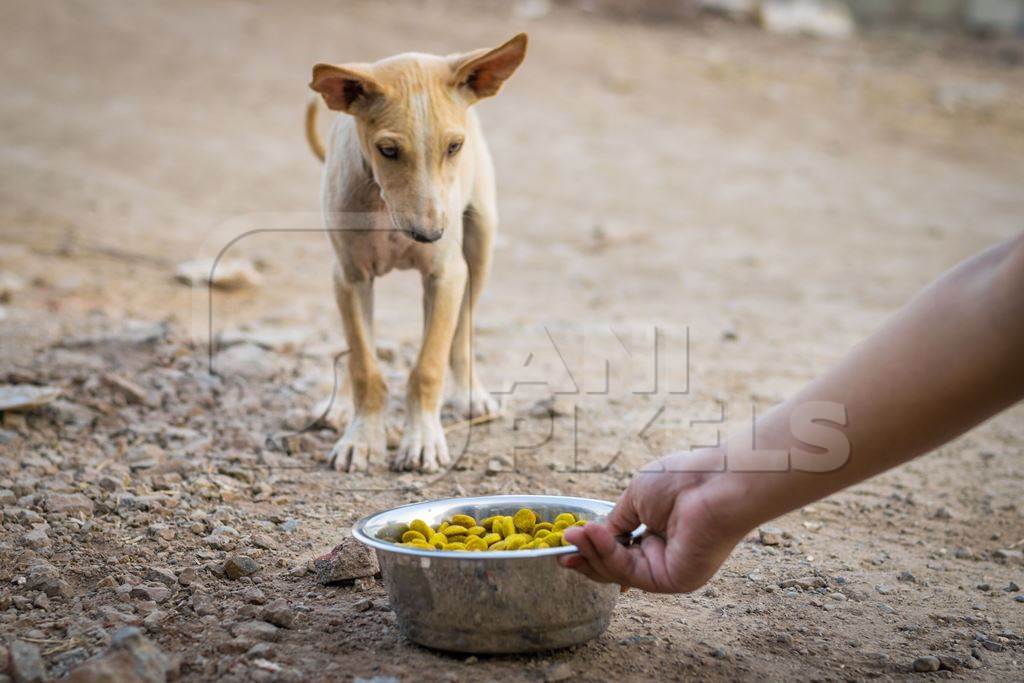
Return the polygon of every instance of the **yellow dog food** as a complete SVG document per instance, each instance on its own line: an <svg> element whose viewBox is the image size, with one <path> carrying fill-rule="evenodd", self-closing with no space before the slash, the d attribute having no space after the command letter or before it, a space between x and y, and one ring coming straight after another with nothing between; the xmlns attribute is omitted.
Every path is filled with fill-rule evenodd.
<svg viewBox="0 0 1024 683"><path fill-rule="evenodd" d="M586 522L567 512L559 514L551 521L543 521L535 511L523 508L511 516L495 515L478 521L469 515L459 514L441 522L435 529L420 519L413 520L401 534L399 545L430 550L459 551L488 551L541 549L569 545L563 537L563 531L570 526L583 526Z"/></svg>

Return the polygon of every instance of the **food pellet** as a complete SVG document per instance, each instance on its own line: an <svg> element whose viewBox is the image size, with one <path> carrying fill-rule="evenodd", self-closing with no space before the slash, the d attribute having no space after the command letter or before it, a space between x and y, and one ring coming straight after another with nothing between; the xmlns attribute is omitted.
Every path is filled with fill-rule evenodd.
<svg viewBox="0 0 1024 683"><path fill-rule="evenodd" d="M422 519L415 519L402 529L398 543L404 546L430 550L457 551L535 550L570 545L564 538L562 531L571 526L583 526L587 521L577 519L573 513L562 512L549 521L541 518L534 510L522 508L513 515L493 515L478 521L470 515L458 514L440 522L435 529Z"/></svg>

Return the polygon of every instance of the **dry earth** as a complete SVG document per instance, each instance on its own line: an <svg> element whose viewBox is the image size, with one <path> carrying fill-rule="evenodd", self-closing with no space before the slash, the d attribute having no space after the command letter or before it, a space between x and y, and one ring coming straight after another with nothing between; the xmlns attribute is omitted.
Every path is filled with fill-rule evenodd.
<svg viewBox="0 0 1024 683"><path fill-rule="evenodd" d="M0 382L60 385L64 396L34 413L4 413L0 438L0 631L23 666L35 646L53 677L104 651L119 626L136 625L177 663L182 680L333 680L377 676L402 680L551 679L849 679L933 676L1003 680L1024 678L1024 506L1024 411L1018 407L926 458L779 520L779 546L748 538L704 591L684 596L623 595L608 632L587 646L535 656L466 658L427 651L402 638L378 581L321 586L309 561L338 542L356 518L371 511L430 497L510 491L616 497L634 468L664 449L702 443L784 397L830 363L939 272L980 248L1020 232L1024 218L1024 73L969 45L935 37L868 38L844 44L782 39L714 22L692 27L606 19L562 7L534 21L479 3L17 3L2 10L0 265L4 280ZM478 317L477 353L487 384L505 395L503 420L450 435L460 462L444 476L393 475L379 462L368 475L336 475L323 460L337 434L327 426L295 434L333 387L332 358L343 344L329 289L330 253L318 229L318 169L300 135L308 69L315 61L371 59L406 50L447 52L495 43L523 28L533 35L528 63L496 100L480 106L497 164L502 227L495 268ZM402 386L419 337L419 284L407 273L381 282L377 316L397 426ZM261 267L263 284L208 300L173 281L174 266L255 229L229 250ZM254 559L258 570L236 581L222 576L225 559L237 553ZM952 671L912 674L915 657L952 654ZM210 375L209 319L220 339ZM542 402L561 391L552 418ZM661 341L655 385L654 328Z"/></svg>

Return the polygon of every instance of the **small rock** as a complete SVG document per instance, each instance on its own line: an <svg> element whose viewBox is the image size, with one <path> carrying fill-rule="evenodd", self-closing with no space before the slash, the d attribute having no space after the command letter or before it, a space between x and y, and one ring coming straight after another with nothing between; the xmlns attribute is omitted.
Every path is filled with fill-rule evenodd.
<svg viewBox="0 0 1024 683"><path fill-rule="evenodd" d="M251 604L261 605L266 603L266 596L262 590L257 587L253 586L244 591L242 595L243 600L248 603Z"/></svg>
<svg viewBox="0 0 1024 683"><path fill-rule="evenodd" d="M876 592L882 595L889 595L895 592L896 588L891 585L882 583L875 586Z"/></svg>
<svg viewBox="0 0 1024 683"><path fill-rule="evenodd" d="M781 545L783 534L782 530L775 527L765 526L758 529L759 541L762 545L771 546Z"/></svg>
<svg viewBox="0 0 1024 683"><path fill-rule="evenodd" d="M49 547L52 543L46 532L45 528L38 527L26 533L22 537L22 542L31 548L38 549Z"/></svg>
<svg viewBox="0 0 1024 683"><path fill-rule="evenodd" d="M486 475L493 476L503 472L511 471L512 467L512 464L507 457L501 456L496 456L489 459L485 472Z"/></svg>
<svg viewBox="0 0 1024 683"><path fill-rule="evenodd" d="M258 571L259 566L254 559L244 555L233 555L225 561L223 568L224 572L230 579L234 580L244 576L248 576Z"/></svg>
<svg viewBox="0 0 1024 683"><path fill-rule="evenodd" d="M233 636L251 641L275 642L279 636L278 628L274 625L265 621L252 620L234 624L230 629Z"/></svg>
<svg viewBox="0 0 1024 683"><path fill-rule="evenodd" d="M166 585L147 585L144 584L131 587L130 597L141 600L150 600L156 603L161 603L171 596L171 590Z"/></svg>
<svg viewBox="0 0 1024 683"><path fill-rule="evenodd" d="M67 680L70 683L163 683L169 678L175 678L177 674L177 663L146 638L137 627L125 627L116 632L107 651L102 655L87 661L72 671Z"/></svg>
<svg viewBox="0 0 1024 683"><path fill-rule="evenodd" d="M58 387L50 386L38 386L27 384L0 384L0 412L30 411L42 407L56 399L60 395L62 390Z"/></svg>
<svg viewBox="0 0 1024 683"><path fill-rule="evenodd" d="M719 647L712 651L711 656L718 659L725 658L727 655L726 651L723 648Z"/></svg>
<svg viewBox="0 0 1024 683"><path fill-rule="evenodd" d="M979 641L982 646L986 649L993 652L1004 652L1005 647L1002 643L988 639L984 639Z"/></svg>
<svg viewBox="0 0 1024 683"><path fill-rule="evenodd" d="M998 561L1006 562L1010 561L1017 562L1024 560L1024 551L1013 549L998 549L993 552L993 557Z"/></svg>
<svg viewBox="0 0 1024 683"><path fill-rule="evenodd" d="M239 258L223 258L215 262L213 259L199 259L180 263L176 270L175 277L178 281L192 286L207 285L220 289L230 290L247 288L257 286L262 278L250 260Z"/></svg>
<svg viewBox="0 0 1024 683"><path fill-rule="evenodd" d="M39 651L35 645L19 640L14 640L9 643L9 670L13 679L14 683L39 683L48 680L46 668Z"/></svg>
<svg viewBox="0 0 1024 683"><path fill-rule="evenodd" d="M957 547L954 551L954 557L957 559L974 559L974 553L969 548L961 547Z"/></svg>
<svg viewBox="0 0 1024 683"><path fill-rule="evenodd" d="M547 669L544 676L544 680L549 683L569 680L573 678L575 674L570 664L566 662L560 662Z"/></svg>
<svg viewBox="0 0 1024 683"><path fill-rule="evenodd" d="M934 519L945 520L950 520L953 516L951 512L945 506L941 506L935 510L932 516Z"/></svg>
<svg viewBox="0 0 1024 683"><path fill-rule="evenodd" d="M1014 600L1019 603L1024 603L1024 594L1019 595L1015 596Z"/></svg>
<svg viewBox="0 0 1024 683"><path fill-rule="evenodd" d="M780 588L798 588L807 591L825 587L827 584L824 578L814 575L785 580L780 583Z"/></svg>
<svg viewBox="0 0 1024 683"><path fill-rule="evenodd" d="M295 531L300 527L301 523L295 519L289 518L284 521L280 526L281 531L287 533L291 533Z"/></svg>
<svg viewBox="0 0 1024 683"><path fill-rule="evenodd" d="M94 512L94 502L84 495L79 493L67 494L59 494L55 493L46 495L43 505L46 511L52 513L78 514L79 513L90 515Z"/></svg>
<svg viewBox="0 0 1024 683"><path fill-rule="evenodd" d="M145 578L146 580L160 583L170 588L174 586L177 582L177 578L171 570L159 567L150 567L147 571Z"/></svg>
<svg viewBox="0 0 1024 683"><path fill-rule="evenodd" d="M574 413L575 408L565 396L561 395L552 395L552 396L536 401L529 410L530 417L545 418L551 418L570 415Z"/></svg>
<svg viewBox="0 0 1024 683"><path fill-rule="evenodd" d="M216 372L225 377L239 377L247 379L269 379L277 372L272 353L254 344L244 343L235 345L215 355L213 367Z"/></svg>
<svg viewBox="0 0 1024 683"><path fill-rule="evenodd" d="M265 607L262 614L262 619L269 623L282 628L291 628L295 619L295 612L289 605L285 598L277 598Z"/></svg>
<svg viewBox="0 0 1024 683"><path fill-rule="evenodd" d="M819 38L838 39L849 39L856 33L856 23L852 13L848 6L837 0L762 0L758 17L763 28L769 32L784 35L806 35Z"/></svg>
<svg viewBox="0 0 1024 683"><path fill-rule="evenodd" d="M195 569L191 567L187 567L178 574L177 581L183 586L189 586L196 582L197 577L197 573Z"/></svg>
<svg viewBox="0 0 1024 683"><path fill-rule="evenodd" d="M342 542L326 554L313 560L318 582L324 585L366 577L371 577L379 572L379 565L375 555L372 550L350 537L345 537Z"/></svg>
<svg viewBox="0 0 1024 683"><path fill-rule="evenodd" d="M965 659L951 655L937 655L940 662L940 669L954 672L959 670L962 668L971 668Z"/></svg>
<svg viewBox="0 0 1024 683"><path fill-rule="evenodd" d="M916 659L912 665L913 671L918 672L934 672L940 670L941 663L938 657L932 656L924 656Z"/></svg>
<svg viewBox="0 0 1024 683"><path fill-rule="evenodd" d="M900 582L911 583L916 583L917 581L916 577L911 572L907 571L903 571L899 574L898 579Z"/></svg>
<svg viewBox="0 0 1024 683"><path fill-rule="evenodd" d="M369 610L373 608L374 604L373 600L369 598L365 598L360 600L353 604L353 609L359 612L364 612Z"/></svg>
<svg viewBox="0 0 1024 683"><path fill-rule="evenodd" d="M1020 586L1013 581L1011 581L1002 589L1006 592L1016 592L1020 591Z"/></svg>
<svg viewBox="0 0 1024 683"><path fill-rule="evenodd" d="M987 592L991 590L991 585L987 583L980 583L976 585L977 589L984 592Z"/></svg>

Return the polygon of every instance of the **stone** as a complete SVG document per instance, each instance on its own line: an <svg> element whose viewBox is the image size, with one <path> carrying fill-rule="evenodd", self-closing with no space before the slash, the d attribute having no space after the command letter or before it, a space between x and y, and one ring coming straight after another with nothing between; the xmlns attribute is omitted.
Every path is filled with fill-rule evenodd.
<svg viewBox="0 0 1024 683"><path fill-rule="evenodd" d="M840 39L849 39L856 33L856 23L848 6L837 0L762 0L758 17L763 28L772 33L787 35L806 35L819 38Z"/></svg>
<svg viewBox="0 0 1024 683"><path fill-rule="evenodd" d="M230 627L231 635L245 640L252 641L274 642L278 639L279 633L278 627L266 621L253 620L236 623Z"/></svg>
<svg viewBox="0 0 1024 683"><path fill-rule="evenodd" d="M52 513L79 514L92 515L94 508L94 502L84 495L79 493L66 494L54 493L46 495L43 501L43 506L46 511Z"/></svg>
<svg viewBox="0 0 1024 683"><path fill-rule="evenodd" d="M248 576L258 571L259 567L258 563L250 557L245 555L231 555L225 562L223 566L224 572L227 577L233 580L239 579L244 576Z"/></svg>
<svg viewBox="0 0 1024 683"><path fill-rule="evenodd" d="M908 571L903 571L899 574L898 579L900 582L911 583L916 583L917 581L915 575Z"/></svg>
<svg viewBox="0 0 1024 683"><path fill-rule="evenodd" d="M213 360L213 368L215 372L225 377L240 377L244 379L270 379L276 372L276 368L273 358L272 353L254 344L242 343L230 347L216 354Z"/></svg>
<svg viewBox="0 0 1024 683"><path fill-rule="evenodd" d="M762 545L771 546L776 546L782 544L783 531L775 527L766 526L758 529L758 535L759 541Z"/></svg>
<svg viewBox="0 0 1024 683"><path fill-rule="evenodd" d="M39 683L48 680L47 671L39 651L35 645L17 639L9 642L9 670L14 683Z"/></svg>
<svg viewBox="0 0 1024 683"><path fill-rule="evenodd" d="M560 662L548 668L544 676L544 680L549 683L564 681L572 679L575 675L571 665L567 662Z"/></svg>
<svg viewBox="0 0 1024 683"><path fill-rule="evenodd" d="M785 580L780 583L780 588L800 588L801 590L808 591L824 587L828 584L823 577L813 575L798 578Z"/></svg>
<svg viewBox="0 0 1024 683"><path fill-rule="evenodd" d="M536 401L529 410L530 417L545 418L552 418L571 415L575 412L575 406L563 395L553 395L546 398Z"/></svg>
<svg viewBox="0 0 1024 683"><path fill-rule="evenodd" d="M89 660L74 669L67 678L68 683L163 683L170 678L175 678L177 674L177 662L163 653L160 649L144 636L141 630L135 627L124 627L115 633L107 650L104 654Z"/></svg>
<svg viewBox="0 0 1024 683"><path fill-rule="evenodd" d="M177 579L178 583L184 586L189 586L195 583L198 577L195 569L191 567L188 567L179 572Z"/></svg>
<svg viewBox="0 0 1024 683"><path fill-rule="evenodd" d="M932 656L922 656L913 661L912 667L913 671L922 673L927 672L934 672L940 670L941 663L938 657Z"/></svg>
<svg viewBox="0 0 1024 683"><path fill-rule="evenodd" d="M1024 558L1024 551L1015 549L998 549L993 552L993 558L1002 562L1021 562Z"/></svg>
<svg viewBox="0 0 1024 683"><path fill-rule="evenodd" d="M882 583L875 586L875 591L881 595L889 595L895 592L896 588L891 585Z"/></svg>
<svg viewBox="0 0 1024 683"><path fill-rule="evenodd" d="M291 628L294 622L296 613L290 606L285 598L276 598L265 607L262 613L262 619L269 623L282 628Z"/></svg>
<svg viewBox="0 0 1024 683"><path fill-rule="evenodd" d="M49 547L52 543L46 532L46 528L38 527L26 533L22 537L22 542L31 548L38 549Z"/></svg>
<svg viewBox="0 0 1024 683"><path fill-rule="evenodd" d="M314 568L318 581L324 585L374 576L379 572L379 564L373 551L351 537L345 537L340 544L336 546L329 552L319 557L314 560Z"/></svg>
<svg viewBox="0 0 1024 683"><path fill-rule="evenodd" d="M1014 581L1010 581L1002 590L1006 592L1017 592L1021 590L1020 586Z"/></svg>
<svg viewBox="0 0 1024 683"><path fill-rule="evenodd" d="M172 571L168 569L160 567L150 567L147 571L145 578L148 581L157 582L171 588L176 584L178 579Z"/></svg>
<svg viewBox="0 0 1024 683"><path fill-rule="evenodd" d="M27 384L0 384L0 412L30 411L40 408L53 401L61 395L62 391L60 387L50 386L39 386Z"/></svg>
<svg viewBox="0 0 1024 683"><path fill-rule="evenodd" d="M148 600L156 603L160 603L168 599L171 594L171 590L166 586L161 584L157 585L149 585L142 584L132 587L129 594L133 598L140 600Z"/></svg>
<svg viewBox="0 0 1024 683"><path fill-rule="evenodd" d="M512 471L512 464L507 457L501 456L496 456L489 459L484 473L489 476L493 476L503 472Z"/></svg>
<svg viewBox="0 0 1024 683"><path fill-rule="evenodd" d="M175 273L175 280L191 286L210 286L214 288L226 290L234 290L254 287L260 284L262 278L251 261L241 258L222 258L218 260L210 259L196 259L179 264Z"/></svg>
<svg viewBox="0 0 1024 683"><path fill-rule="evenodd" d="M243 591L242 598L246 603L258 605L263 605L267 601L266 596L262 590L255 586L252 586Z"/></svg>

